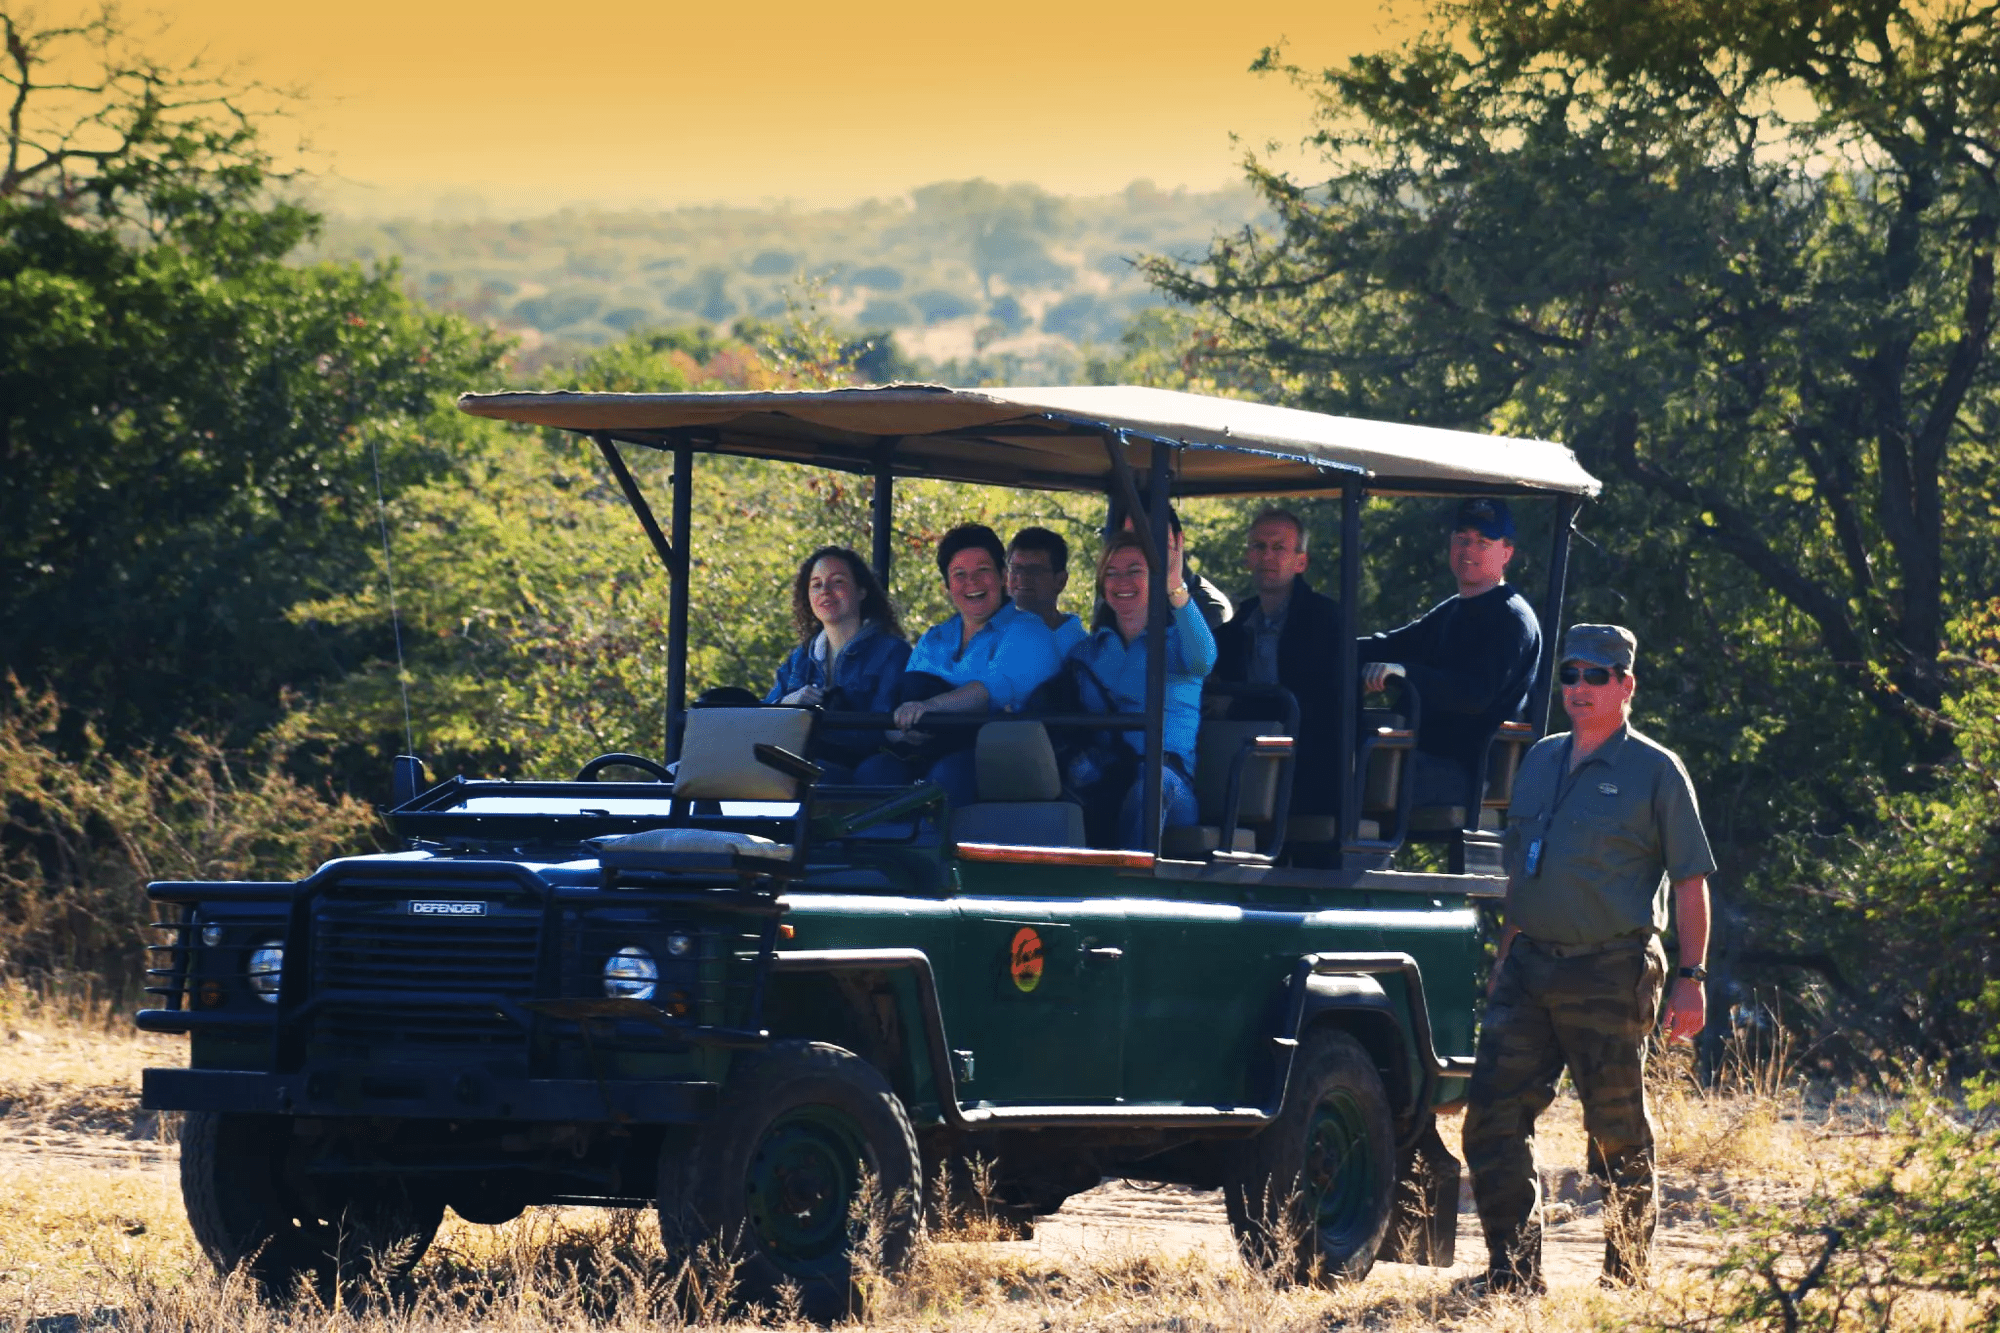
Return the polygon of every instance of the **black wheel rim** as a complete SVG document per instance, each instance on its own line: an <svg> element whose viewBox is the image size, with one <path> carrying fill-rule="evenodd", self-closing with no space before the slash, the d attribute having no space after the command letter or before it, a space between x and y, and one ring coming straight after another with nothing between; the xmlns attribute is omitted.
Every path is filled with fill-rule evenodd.
<svg viewBox="0 0 2000 1333"><path fill-rule="evenodd" d="M1364 1241L1374 1222L1375 1148L1369 1136L1363 1107L1352 1094L1338 1090L1320 1100L1309 1125L1301 1184L1306 1216L1316 1235L1319 1250L1342 1255Z"/></svg>
<svg viewBox="0 0 2000 1333"><path fill-rule="evenodd" d="M759 1141L745 1171L746 1220L760 1250L785 1270L803 1276L820 1276L839 1270L847 1260L849 1214L860 1188L865 1154L864 1138L849 1118L828 1107L803 1107L775 1119Z"/></svg>

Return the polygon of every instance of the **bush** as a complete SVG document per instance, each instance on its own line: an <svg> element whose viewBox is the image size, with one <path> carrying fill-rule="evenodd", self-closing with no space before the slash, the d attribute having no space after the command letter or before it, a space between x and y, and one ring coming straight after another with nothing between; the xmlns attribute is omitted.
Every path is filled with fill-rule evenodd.
<svg viewBox="0 0 2000 1333"><path fill-rule="evenodd" d="M30 694L10 677L0 703L0 969L42 987L84 984L107 998L128 999L136 989L153 909L143 890L150 879L296 879L338 852L373 850L376 824L372 810L352 797L319 795L285 773L283 752L235 757L201 736L182 733L172 751L142 748L115 755L105 749L94 728L70 726L54 693ZM81 751L66 755L53 748L58 731L83 734Z"/></svg>
<svg viewBox="0 0 2000 1333"><path fill-rule="evenodd" d="M1715 1300L1707 1315L1674 1327L1840 1331L1910 1325L2000 1331L2000 1160L2000 1084L1973 1083L1961 1106L1932 1092L1912 1098L1887 1129L1895 1145L1885 1164L1846 1172L1821 1182L1802 1199L1755 1208L1733 1219L1742 1231L1716 1268Z"/></svg>

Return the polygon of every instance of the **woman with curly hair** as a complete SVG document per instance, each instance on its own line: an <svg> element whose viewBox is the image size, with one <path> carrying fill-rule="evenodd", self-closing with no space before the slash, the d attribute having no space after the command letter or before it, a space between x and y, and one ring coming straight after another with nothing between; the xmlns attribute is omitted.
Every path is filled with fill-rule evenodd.
<svg viewBox="0 0 2000 1333"><path fill-rule="evenodd" d="M766 704L818 705L831 710L885 713L894 710L910 649L889 599L870 567L851 549L829 545L816 549L801 562L793 582L792 609L800 644L779 668ZM882 751L881 731L840 729L820 733L813 758L825 768L824 782L892 785L909 780L905 763Z"/></svg>

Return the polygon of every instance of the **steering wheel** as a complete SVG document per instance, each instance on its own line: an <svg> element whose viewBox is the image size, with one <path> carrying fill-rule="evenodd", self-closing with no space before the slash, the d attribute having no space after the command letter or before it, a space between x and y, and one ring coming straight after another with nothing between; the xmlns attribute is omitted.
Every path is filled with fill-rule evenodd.
<svg viewBox="0 0 2000 1333"><path fill-rule="evenodd" d="M606 768L620 766L636 768L652 774L657 781L671 783L674 776L666 767L649 758L625 752L613 752L601 755L589 761L578 771L575 780L579 782L594 781L599 773Z"/></svg>

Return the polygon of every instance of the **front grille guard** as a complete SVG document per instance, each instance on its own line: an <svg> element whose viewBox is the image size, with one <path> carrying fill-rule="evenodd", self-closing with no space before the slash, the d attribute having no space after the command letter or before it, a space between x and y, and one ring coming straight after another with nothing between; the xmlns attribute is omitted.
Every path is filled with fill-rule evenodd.
<svg viewBox="0 0 2000 1333"><path fill-rule="evenodd" d="M620 905L672 906L758 919L758 930L722 936L724 1014L730 992L749 988L743 1025L708 1024L676 1018L644 1000L614 1001L560 995L561 905L556 888L514 862L435 860L421 862L336 861L298 883L155 882L147 887L151 900L181 905L180 920L153 923L176 934L173 942L148 947L168 955L166 965L147 969L162 982L146 989L167 999L168 1007L139 1014L141 1029L172 1032L271 1025L271 1069L290 1072L303 1066L309 1020L328 1008L393 1010L397 1008L464 1009L498 1015L520 1027L524 1043L533 1044L537 1022L557 1025L551 1035L574 1035L589 1047L589 1024L609 1019L638 1021L692 1045L751 1047L769 1041L761 1017L783 906L773 890L739 882L733 886L651 888L620 886ZM355 888L373 892L451 892L480 888L503 892L518 891L538 900L541 915L533 996L525 999L481 992L450 993L339 989L313 993L313 913L316 902L333 890ZM285 960L274 1014L208 1013L186 1007L194 913L198 904L222 901L268 901L289 897L284 925ZM735 941L756 940L749 981L733 980L730 974L743 959Z"/></svg>

